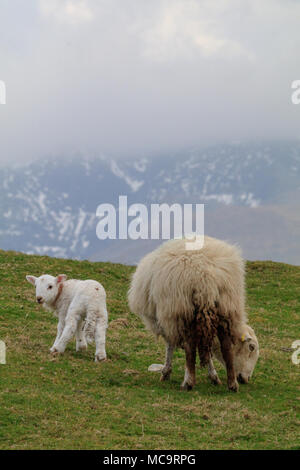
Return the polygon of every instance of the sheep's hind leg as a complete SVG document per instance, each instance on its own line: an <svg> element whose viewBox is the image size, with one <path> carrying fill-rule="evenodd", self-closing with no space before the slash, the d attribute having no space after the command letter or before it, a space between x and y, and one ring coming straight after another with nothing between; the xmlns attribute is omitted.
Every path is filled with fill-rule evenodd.
<svg viewBox="0 0 300 470"><path fill-rule="evenodd" d="M169 344L166 344L165 363L163 368L161 372L161 375L160 380L162 381L169 380L170 376L172 372L172 361L174 349L174 347Z"/></svg>
<svg viewBox="0 0 300 470"><path fill-rule="evenodd" d="M76 351L85 350L87 349L87 344L85 336L83 329L84 325L84 320L82 320L78 322L76 333Z"/></svg>
<svg viewBox="0 0 300 470"><path fill-rule="evenodd" d="M219 378L214 366L213 361L211 356L210 356L208 364L208 376L212 383L212 384L216 385L220 385L221 384L221 380Z"/></svg>
<svg viewBox="0 0 300 470"><path fill-rule="evenodd" d="M233 361L232 344L230 336L226 333L222 327L218 329L218 336L220 341L221 347L221 351L226 365L227 373L227 379L228 389L232 391L237 392L239 388L234 368Z"/></svg>
<svg viewBox="0 0 300 470"><path fill-rule="evenodd" d="M100 317L102 318L97 318L96 322L95 333L95 339L96 347L95 358L95 362L105 361L107 357L105 348L106 334L107 322L106 318Z"/></svg>
<svg viewBox="0 0 300 470"><path fill-rule="evenodd" d="M184 346L186 357L186 364L184 380L181 386L182 390L191 390L194 386L196 381L195 376L196 351L196 345L194 341L191 341L191 343L186 343Z"/></svg>

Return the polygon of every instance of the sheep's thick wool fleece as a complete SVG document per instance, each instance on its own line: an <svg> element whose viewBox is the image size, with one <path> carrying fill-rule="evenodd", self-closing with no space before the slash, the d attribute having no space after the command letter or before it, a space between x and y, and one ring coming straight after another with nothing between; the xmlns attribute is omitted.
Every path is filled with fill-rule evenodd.
<svg viewBox="0 0 300 470"><path fill-rule="evenodd" d="M186 335L185 332L195 319L195 312L206 312L205 326L209 318L209 328L215 328L214 320L216 313L231 325L237 326L247 321L245 311L244 262L238 248L227 243L210 237L205 237L203 249L199 250L186 250L186 243L190 240L172 240L165 243L142 259L133 275L128 297L130 307L133 312L141 316L147 327L158 335L162 335L170 344L178 345ZM214 331L210 331L210 335L214 336Z"/></svg>

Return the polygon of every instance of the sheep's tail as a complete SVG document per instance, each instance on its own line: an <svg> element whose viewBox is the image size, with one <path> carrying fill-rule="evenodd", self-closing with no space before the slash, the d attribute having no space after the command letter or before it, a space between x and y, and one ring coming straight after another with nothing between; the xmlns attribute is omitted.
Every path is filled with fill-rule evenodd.
<svg viewBox="0 0 300 470"><path fill-rule="evenodd" d="M97 317L97 313L94 311L89 311L88 310L83 329L86 341L89 344L93 343L95 339L95 332Z"/></svg>
<svg viewBox="0 0 300 470"><path fill-rule="evenodd" d="M200 310L200 309L197 305L194 312L195 316L196 342L197 346L200 360L200 364L203 368L208 363L211 355L213 340L217 333L218 321L218 313L216 308L206 307L206 306Z"/></svg>

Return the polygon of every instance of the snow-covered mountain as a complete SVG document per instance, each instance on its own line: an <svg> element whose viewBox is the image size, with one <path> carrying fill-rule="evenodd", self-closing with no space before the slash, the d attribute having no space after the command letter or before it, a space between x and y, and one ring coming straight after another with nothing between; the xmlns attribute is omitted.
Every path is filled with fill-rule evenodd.
<svg viewBox="0 0 300 470"><path fill-rule="evenodd" d="M96 207L102 203L110 203L118 207L118 195L128 195L128 203L205 203L206 233L239 242L248 258L268 258L300 264L300 229L299 225L300 189L300 143L295 142L269 143L226 144L149 158L115 160L108 157L79 156L71 158L60 158L44 159L20 167L5 167L0 169L0 248L61 257L128 262L135 262L158 242L125 240L101 241L96 237Z"/></svg>

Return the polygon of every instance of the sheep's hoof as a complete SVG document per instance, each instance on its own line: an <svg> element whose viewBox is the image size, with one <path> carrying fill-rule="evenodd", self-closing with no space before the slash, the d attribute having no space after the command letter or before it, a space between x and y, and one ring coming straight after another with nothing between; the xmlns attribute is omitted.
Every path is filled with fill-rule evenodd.
<svg viewBox="0 0 300 470"><path fill-rule="evenodd" d="M228 389L233 392L238 392L239 388L238 382L236 380L235 382L228 384Z"/></svg>
<svg viewBox="0 0 300 470"><path fill-rule="evenodd" d="M86 351L87 349L87 345L78 345L80 346L76 346L76 352L82 351Z"/></svg>
<svg viewBox="0 0 300 470"><path fill-rule="evenodd" d="M99 355L95 355L95 362L105 362L107 359L106 355L104 356L102 356L98 354Z"/></svg>
<svg viewBox="0 0 300 470"><path fill-rule="evenodd" d="M221 385L222 383L218 376L217 375L215 376L209 376L209 378L212 384L218 386L216 385Z"/></svg>
<svg viewBox="0 0 300 470"><path fill-rule="evenodd" d="M160 377L160 381L166 381L170 379L170 376L172 371L170 370L169 370L165 372L163 370Z"/></svg>
<svg viewBox="0 0 300 470"><path fill-rule="evenodd" d="M181 386L181 390L187 391L191 391L193 389L193 385L190 384L186 382L184 382Z"/></svg>
<svg viewBox="0 0 300 470"><path fill-rule="evenodd" d="M160 381L162 382L164 381L168 381L170 378L170 374L163 375L163 373L160 377Z"/></svg>

